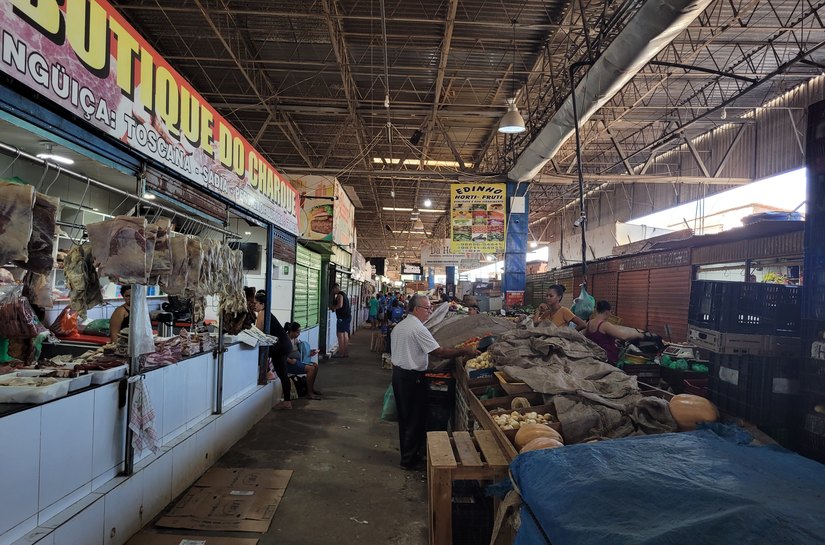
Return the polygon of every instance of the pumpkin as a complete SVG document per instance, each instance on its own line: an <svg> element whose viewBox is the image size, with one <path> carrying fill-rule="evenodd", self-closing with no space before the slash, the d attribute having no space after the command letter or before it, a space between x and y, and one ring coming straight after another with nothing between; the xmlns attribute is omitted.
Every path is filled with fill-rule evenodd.
<svg viewBox="0 0 825 545"><path fill-rule="evenodd" d="M537 437L521 448L519 452L522 453L535 450L539 450L563 447L563 443L555 439L548 437Z"/></svg>
<svg viewBox="0 0 825 545"><path fill-rule="evenodd" d="M699 422L713 422L717 420L719 416L718 410L714 404L708 400L699 396L688 394L680 394L674 396L669 403L669 407L672 415L677 424L680 431L693 430Z"/></svg>
<svg viewBox="0 0 825 545"><path fill-rule="evenodd" d="M527 423L522 425L521 425L515 437L515 444L520 449L536 438L541 437L547 437L563 443L563 438L557 431L543 424L537 424Z"/></svg>

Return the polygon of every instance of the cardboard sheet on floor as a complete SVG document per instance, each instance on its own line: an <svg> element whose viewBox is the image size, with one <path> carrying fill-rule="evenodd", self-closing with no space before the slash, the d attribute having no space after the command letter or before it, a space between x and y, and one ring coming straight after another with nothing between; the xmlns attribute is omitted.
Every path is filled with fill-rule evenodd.
<svg viewBox="0 0 825 545"><path fill-rule="evenodd" d="M245 538L225 537L161 534L144 532L136 535L128 541L126 545L257 545L260 541L256 538Z"/></svg>
<svg viewBox="0 0 825 545"><path fill-rule="evenodd" d="M218 531L266 532L284 494L292 474L292 470L212 468L194 484L169 512L155 524L160 527Z"/></svg>

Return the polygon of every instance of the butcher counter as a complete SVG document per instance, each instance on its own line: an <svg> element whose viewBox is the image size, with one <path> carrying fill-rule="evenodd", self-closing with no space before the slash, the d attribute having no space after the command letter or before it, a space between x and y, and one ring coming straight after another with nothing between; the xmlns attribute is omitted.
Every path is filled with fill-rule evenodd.
<svg viewBox="0 0 825 545"><path fill-rule="evenodd" d="M121 544L194 481L271 409L273 392L272 385L258 385L258 349L237 343L228 345L224 357L221 414L215 414L218 388L216 359L211 352L202 353L173 364L150 370L141 375L155 414L154 427L161 447L155 455L148 450L136 453L135 473L128 477L119 476L124 463L127 412L118 381L79 390L59 399L38 405L8 404L0 407L0 437L13 439L0 441L0 457L7 461L0 470L0 505L0 544L11 543L26 536L26 543L68 543L59 536L72 536L71 542L90 544Z"/></svg>

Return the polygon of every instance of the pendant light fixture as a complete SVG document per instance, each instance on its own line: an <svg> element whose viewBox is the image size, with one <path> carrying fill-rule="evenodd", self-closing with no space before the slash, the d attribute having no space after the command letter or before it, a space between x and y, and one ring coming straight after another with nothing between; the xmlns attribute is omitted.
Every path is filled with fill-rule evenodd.
<svg viewBox="0 0 825 545"><path fill-rule="evenodd" d="M524 121L515 104L516 86L516 77L515 73L516 57L516 20L512 20L513 30L513 60L511 69L512 71L512 98L507 99L508 108L506 113L501 119L498 131L507 134L514 134L523 132L526 130Z"/></svg>

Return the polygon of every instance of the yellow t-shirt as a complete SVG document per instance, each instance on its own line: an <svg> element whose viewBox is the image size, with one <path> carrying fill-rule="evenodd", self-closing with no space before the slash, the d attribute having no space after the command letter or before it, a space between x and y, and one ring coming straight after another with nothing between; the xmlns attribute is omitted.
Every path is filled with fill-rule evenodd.
<svg viewBox="0 0 825 545"><path fill-rule="evenodd" d="M543 316L543 319L552 321L556 326L561 327L565 327L575 316L573 312L566 307L561 306L554 314L550 315L546 312Z"/></svg>

